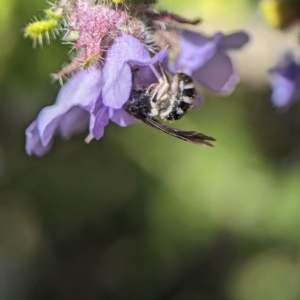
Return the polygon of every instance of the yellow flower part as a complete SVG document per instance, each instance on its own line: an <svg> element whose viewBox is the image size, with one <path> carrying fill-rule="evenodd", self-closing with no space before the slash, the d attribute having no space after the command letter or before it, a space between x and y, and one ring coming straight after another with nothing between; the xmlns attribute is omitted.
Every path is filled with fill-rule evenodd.
<svg viewBox="0 0 300 300"><path fill-rule="evenodd" d="M84 69L85 69L89 68L92 65L98 61L99 57L97 56L92 56L88 58L82 63L81 67Z"/></svg>
<svg viewBox="0 0 300 300"><path fill-rule="evenodd" d="M55 11L51 9L47 9L44 11L47 19L52 19L59 20L63 18L63 10L59 10Z"/></svg>
<svg viewBox="0 0 300 300"><path fill-rule="evenodd" d="M59 24L59 23L64 16L64 11L61 9L57 9L55 10L51 9L47 9L43 12L45 13L45 19L41 20L38 20L31 23L25 28L25 37L30 37L36 43L37 40L41 45L44 37L49 44L50 38L49 32L50 34L50 31L55 39L55 35L59 33L57 28Z"/></svg>
<svg viewBox="0 0 300 300"><path fill-rule="evenodd" d="M262 13L264 17L266 22L271 26L276 28L280 28L282 23L282 17L281 19L280 9L281 3L275 0L264 0L260 2L260 10Z"/></svg>
<svg viewBox="0 0 300 300"><path fill-rule="evenodd" d="M29 24L25 29L25 34L26 38L27 36L36 41L36 40L40 40L38 41L42 42L42 37L46 35L46 39L49 39L49 32L54 30L58 23L56 19L49 19L47 20L36 21L34 22Z"/></svg>
<svg viewBox="0 0 300 300"><path fill-rule="evenodd" d="M105 3L103 4L108 3L121 4L126 2L126 0L102 0L101 3Z"/></svg>
<svg viewBox="0 0 300 300"><path fill-rule="evenodd" d="M270 26L281 29L285 28L293 23L299 16L297 13L297 6L299 10L299 2L296 0L262 0L260 3L260 10L263 15L265 20Z"/></svg>

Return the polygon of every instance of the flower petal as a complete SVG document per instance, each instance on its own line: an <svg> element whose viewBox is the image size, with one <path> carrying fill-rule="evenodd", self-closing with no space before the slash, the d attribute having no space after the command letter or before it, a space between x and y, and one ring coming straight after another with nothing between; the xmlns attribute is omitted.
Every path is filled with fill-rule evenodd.
<svg viewBox="0 0 300 300"><path fill-rule="evenodd" d="M132 88L132 75L130 66L128 62L135 65L142 66L153 64L164 58L166 54L164 49L155 56L151 58L149 53L145 46L134 37L124 34L120 34L113 42L111 46L107 51L105 63L103 69L103 78L104 82L102 96L104 105L116 109L120 109L128 99Z"/></svg>
<svg viewBox="0 0 300 300"><path fill-rule="evenodd" d="M175 71L180 70L190 76L191 76L192 72L200 68L214 55L217 50L216 44L216 40L222 39L223 35L219 36L212 40L198 33L187 30L178 30L179 35L180 51L174 63L174 68L170 67Z"/></svg>
<svg viewBox="0 0 300 300"><path fill-rule="evenodd" d="M96 68L94 67L87 70L77 72L73 77L71 77L61 89L58 95L56 103L41 110L41 111L37 118L37 127L41 139L42 145L46 147L58 129L62 132L64 136L70 136L74 131L73 127L77 127L76 123L79 121L75 118L71 118L71 114L76 112L70 108L77 107L87 111L91 110L99 93L101 90L101 72ZM64 115L68 113L68 121L63 122ZM79 113L77 109L76 114Z"/></svg>
<svg viewBox="0 0 300 300"><path fill-rule="evenodd" d="M36 121L35 121L30 124L26 130L25 134L26 136L26 143L25 147L27 155L32 155L34 154L38 156L42 156L43 155L50 150L51 146L51 142L45 147L43 146L41 142L39 133L37 129Z"/></svg>
<svg viewBox="0 0 300 300"><path fill-rule="evenodd" d="M278 65L269 71L269 80L272 87L272 92L271 99L273 103L276 107L281 107L286 106L291 103L291 101L295 99L299 96L300 92L300 62L296 61L292 53L288 52L284 56Z"/></svg>
<svg viewBox="0 0 300 300"><path fill-rule="evenodd" d="M56 104L62 105L62 108L67 108L67 110L73 106L79 105L83 108L87 108L87 110L91 107L91 103L96 100L101 90L102 86L102 77L101 70L97 67L93 66L85 70L79 71L70 78L62 87L57 97Z"/></svg>
<svg viewBox="0 0 300 300"><path fill-rule="evenodd" d="M220 47L225 50L230 49L239 49L246 44L249 40L249 36L246 32L240 31L232 34L226 35L220 40Z"/></svg>
<svg viewBox="0 0 300 300"><path fill-rule="evenodd" d="M226 54L226 50L231 49L238 49L244 45L249 39L248 35L244 32L237 32L226 36L221 32L217 32L212 38L208 38L200 34L186 30L179 30L180 51L173 65L169 66L172 71L180 70L189 75L202 84L214 92L227 94L231 92L239 80L234 72L231 60Z"/></svg>
<svg viewBox="0 0 300 300"><path fill-rule="evenodd" d="M81 132L87 128L88 128L89 120L89 113L86 111L77 106L71 108L68 112L63 115L60 121L59 127L59 131L62 136L63 137L67 139L68 139L73 135Z"/></svg>
<svg viewBox="0 0 300 300"><path fill-rule="evenodd" d="M139 121L127 113L124 109L114 109L110 108L109 113L110 119L115 123L122 127L125 127L129 125L134 124L138 122Z"/></svg>
<svg viewBox="0 0 300 300"><path fill-rule="evenodd" d="M233 67L230 58L222 53L218 53L204 65L204 66L193 73L193 78L202 84L206 87L214 92L219 93L224 93L226 94L231 93L235 86L239 81L238 77L234 74Z"/></svg>
<svg viewBox="0 0 300 300"><path fill-rule="evenodd" d="M105 126L108 124L109 120L109 108L102 106L93 117L94 119L94 125L92 129L92 135L95 139L99 140L103 135Z"/></svg>
<svg viewBox="0 0 300 300"><path fill-rule="evenodd" d="M295 86L294 85L292 81L284 77L279 74L271 74L270 77L270 81L273 88L271 97L273 104L277 107L282 107L288 105L291 100L296 92Z"/></svg>

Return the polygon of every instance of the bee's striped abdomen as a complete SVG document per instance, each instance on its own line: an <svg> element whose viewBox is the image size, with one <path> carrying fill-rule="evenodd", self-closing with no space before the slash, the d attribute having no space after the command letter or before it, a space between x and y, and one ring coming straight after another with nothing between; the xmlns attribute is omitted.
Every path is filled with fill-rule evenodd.
<svg viewBox="0 0 300 300"><path fill-rule="evenodd" d="M172 120L176 120L181 118L189 109L193 107L193 104L195 96L195 90L193 81L191 77L179 71L174 75L173 82L170 93L172 94L169 96L173 98L173 107L171 111L168 115L164 116L165 119Z"/></svg>

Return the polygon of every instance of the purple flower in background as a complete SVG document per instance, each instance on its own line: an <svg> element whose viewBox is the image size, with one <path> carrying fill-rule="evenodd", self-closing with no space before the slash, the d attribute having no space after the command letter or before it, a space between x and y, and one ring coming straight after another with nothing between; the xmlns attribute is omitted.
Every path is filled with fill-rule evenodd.
<svg viewBox="0 0 300 300"><path fill-rule="evenodd" d="M277 66L273 68L269 71L269 79L272 89L271 102L277 107L283 107L288 105L300 95L300 63L296 61L292 53L286 53L283 58Z"/></svg>
<svg viewBox="0 0 300 300"><path fill-rule="evenodd" d="M187 30L178 30L179 36L179 42L180 46L179 53L174 63L170 65L172 71L180 70L190 76L192 76L195 81L200 83L213 92L228 94L232 92L239 80L236 74L235 74L232 62L227 53L228 50L235 49L239 49L245 45L249 40L249 36L244 32L240 31L229 35L225 35L220 32L216 33L211 39L201 34Z"/></svg>
<svg viewBox="0 0 300 300"><path fill-rule="evenodd" d="M89 133L88 140L93 138L100 139L104 132L104 128L110 120L123 127L136 122L134 118L124 111L122 107L129 97L132 87L132 76L130 64L138 66L143 66L152 65L163 60L166 54L165 49L161 50L158 54L151 58L146 48L138 40L131 36L122 34L116 38L106 53L106 59L102 69L93 66L86 70L79 71L72 77L67 82L61 89L57 97L56 103L41 110L37 118L26 130L26 152L30 155L34 154L40 156L46 153L51 147L54 135L58 133L64 138L68 138L72 135L89 127Z"/></svg>

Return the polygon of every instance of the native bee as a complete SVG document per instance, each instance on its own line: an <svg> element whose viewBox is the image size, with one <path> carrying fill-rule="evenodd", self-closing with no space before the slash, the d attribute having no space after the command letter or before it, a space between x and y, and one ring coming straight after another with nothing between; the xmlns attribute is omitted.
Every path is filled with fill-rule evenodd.
<svg viewBox="0 0 300 300"><path fill-rule="evenodd" d="M184 131L170 127L158 121L155 117L159 116L163 119L170 120L179 120L193 105L194 99L196 94L193 82L191 77L179 71L175 74L171 83L169 81L166 75L159 66L162 76L158 78L158 82L154 83L147 87L139 87L135 85L135 80L133 79L133 87L129 99L123 107L129 114L140 120L144 123L176 138L198 144L204 144L210 146L214 146L208 141L216 141L213 137L208 136L204 134L193 131ZM135 77L135 72L133 72L133 77Z"/></svg>
<svg viewBox="0 0 300 300"><path fill-rule="evenodd" d="M193 107L196 94L194 85L193 81L191 77L181 72L182 71L177 71L174 76L171 83L169 81L165 73L159 64L159 68L161 75L158 74L158 82L152 84L146 89L145 94L149 96L149 100L152 108L151 112L151 116L154 117L159 116L163 119L170 120L177 120L181 118L187 111Z"/></svg>

